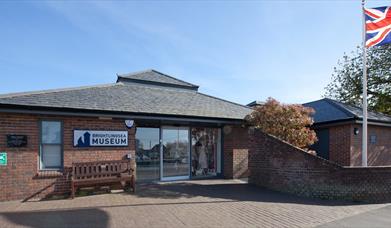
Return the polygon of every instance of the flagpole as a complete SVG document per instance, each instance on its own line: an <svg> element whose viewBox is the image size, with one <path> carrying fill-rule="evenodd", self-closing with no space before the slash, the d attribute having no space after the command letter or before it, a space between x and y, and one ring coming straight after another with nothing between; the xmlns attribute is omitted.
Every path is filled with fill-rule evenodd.
<svg viewBox="0 0 391 228"><path fill-rule="evenodd" d="M363 41L363 76L362 80L363 86L363 106L362 104L363 112L363 117L362 138L362 165L363 167L367 167L367 62L366 35L366 31L365 8L365 0L362 0L363 23L363 35L362 33Z"/></svg>

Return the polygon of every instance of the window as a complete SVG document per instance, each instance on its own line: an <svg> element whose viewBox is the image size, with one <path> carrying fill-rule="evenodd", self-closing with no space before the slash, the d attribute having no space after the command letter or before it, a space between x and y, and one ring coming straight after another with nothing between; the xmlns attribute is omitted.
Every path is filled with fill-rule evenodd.
<svg viewBox="0 0 391 228"><path fill-rule="evenodd" d="M138 127L136 131L136 152L137 174L137 179L142 181L147 180L159 180L160 176L160 128L154 128Z"/></svg>
<svg viewBox="0 0 391 228"><path fill-rule="evenodd" d="M220 161L221 157L220 142L221 138L220 134L220 130L217 128L192 128L191 132L192 146L192 177L194 178L199 177L214 176L221 172L221 167Z"/></svg>
<svg viewBox="0 0 391 228"><path fill-rule="evenodd" d="M371 144L375 144L377 140L377 139L376 135L371 135L370 138L370 142Z"/></svg>
<svg viewBox="0 0 391 228"><path fill-rule="evenodd" d="M40 169L61 169L63 161L62 157L62 123L59 121L41 121L41 135L40 158Z"/></svg>

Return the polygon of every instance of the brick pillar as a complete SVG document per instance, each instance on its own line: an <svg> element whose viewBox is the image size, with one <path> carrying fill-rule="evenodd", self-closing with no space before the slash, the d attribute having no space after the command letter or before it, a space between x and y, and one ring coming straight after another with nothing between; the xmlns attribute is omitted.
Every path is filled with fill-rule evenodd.
<svg viewBox="0 0 391 228"><path fill-rule="evenodd" d="M245 127L227 125L223 129L223 136L224 140L223 144L224 172L224 178L241 178L248 177L249 172L248 171L248 129Z"/></svg>
<svg viewBox="0 0 391 228"><path fill-rule="evenodd" d="M351 153L350 155L352 137L353 135L353 130L352 125L341 125L339 126L330 127L329 130L329 160L343 166L350 166L351 164ZM359 160L360 160L361 163L361 157Z"/></svg>

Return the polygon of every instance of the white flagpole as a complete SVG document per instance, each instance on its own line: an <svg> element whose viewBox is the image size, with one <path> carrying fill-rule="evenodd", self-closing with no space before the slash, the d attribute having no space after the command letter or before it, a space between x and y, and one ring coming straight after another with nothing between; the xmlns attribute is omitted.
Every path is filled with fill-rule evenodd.
<svg viewBox="0 0 391 228"><path fill-rule="evenodd" d="M362 139L362 165L363 167L367 167L367 68L366 37L366 28L365 13L364 8L365 10L365 0L362 0L363 21L363 72L363 76L362 80L363 86L363 118Z"/></svg>

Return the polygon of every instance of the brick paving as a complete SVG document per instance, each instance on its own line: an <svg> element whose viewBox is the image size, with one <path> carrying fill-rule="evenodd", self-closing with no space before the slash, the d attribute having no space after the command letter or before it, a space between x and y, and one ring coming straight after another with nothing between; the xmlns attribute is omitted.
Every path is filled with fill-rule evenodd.
<svg viewBox="0 0 391 228"><path fill-rule="evenodd" d="M337 201L329 201L301 198L271 191L246 184L238 180L200 180L158 184L139 184L136 194L120 192L92 196L78 197L73 200L66 199L62 200L36 201L23 203L14 201L0 203L0 227L313 227L333 222L386 207L389 204L360 204Z"/></svg>

